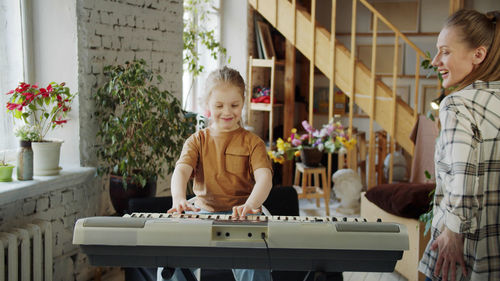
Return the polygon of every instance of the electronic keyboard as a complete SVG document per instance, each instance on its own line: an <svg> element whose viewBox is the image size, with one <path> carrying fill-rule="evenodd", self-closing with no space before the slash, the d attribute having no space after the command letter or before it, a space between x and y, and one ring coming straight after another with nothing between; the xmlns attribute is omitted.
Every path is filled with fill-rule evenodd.
<svg viewBox="0 0 500 281"><path fill-rule="evenodd" d="M236 268L334 272L349 271L382 272L393 272L397 260L402 259L403 251L409 249L408 233L405 225L385 222L368 222L364 219L354 218L280 216L265 216L249 215L242 219L236 219L229 215L219 215L148 213L135 213L121 217L93 217L78 219L74 229L73 244L79 245L88 256L91 264L98 266L150 267L227 269Z"/></svg>

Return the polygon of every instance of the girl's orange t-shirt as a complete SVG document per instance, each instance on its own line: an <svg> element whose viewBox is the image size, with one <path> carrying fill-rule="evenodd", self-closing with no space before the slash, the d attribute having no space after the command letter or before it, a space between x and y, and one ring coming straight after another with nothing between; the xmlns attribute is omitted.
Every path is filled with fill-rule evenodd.
<svg viewBox="0 0 500 281"><path fill-rule="evenodd" d="M185 143L180 157L176 164L186 164L193 167L194 184L193 189L196 196L195 201L196 206L206 211L212 212L231 211L232 207L244 204L249 196L255 183L253 171L260 168L268 168L272 170L272 165L267 153L266 147L262 139L256 135L240 127L232 132L215 132L209 128L201 130L190 136Z"/></svg>

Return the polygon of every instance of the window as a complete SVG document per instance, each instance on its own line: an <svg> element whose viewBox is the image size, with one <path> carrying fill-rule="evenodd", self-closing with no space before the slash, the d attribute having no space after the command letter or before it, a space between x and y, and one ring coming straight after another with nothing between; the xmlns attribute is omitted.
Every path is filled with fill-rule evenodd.
<svg viewBox="0 0 500 281"><path fill-rule="evenodd" d="M199 41L197 45L199 56L199 63L204 66L204 70L199 76L194 79L190 72L187 71L184 65L183 80L183 106L185 110L194 112L203 113L199 103L199 99L204 93L205 86L205 81L209 73L219 67L221 61L223 59L219 54L218 59L214 59L211 55L209 50ZM196 16L191 12L185 9L184 16L184 21L194 21L199 27L209 31L210 30L214 30L215 40L220 42L221 35L220 24L221 26L220 4L220 0L213 0L206 3L203 1L195 5L202 5L204 6L197 11L204 9L206 10L208 16L204 19L200 19L200 15L198 14L197 18L192 18ZM195 4L197 1L193 1Z"/></svg>
<svg viewBox="0 0 500 281"><path fill-rule="evenodd" d="M0 4L0 109L0 151L6 152L15 150L17 146L17 141L14 135L14 128L13 117L9 114L7 114L6 103L9 97L6 93L17 86L18 82L23 80L23 46L22 33L21 10L20 1L1 1ZM2 153L0 157L3 157Z"/></svg>

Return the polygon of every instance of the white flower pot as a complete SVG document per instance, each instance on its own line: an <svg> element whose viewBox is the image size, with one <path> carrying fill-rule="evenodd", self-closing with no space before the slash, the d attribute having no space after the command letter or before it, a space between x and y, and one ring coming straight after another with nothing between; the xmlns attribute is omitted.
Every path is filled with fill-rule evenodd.
<svg viewBox="0 0 500 281"><path fill-rule="evenodd" d="M32 142L33 158L33 172L35 176L46 176L55 175L59 174L61 168L59 167L60 151L63 141L59 140L50 140L52 141L38 142Z"/></svg>

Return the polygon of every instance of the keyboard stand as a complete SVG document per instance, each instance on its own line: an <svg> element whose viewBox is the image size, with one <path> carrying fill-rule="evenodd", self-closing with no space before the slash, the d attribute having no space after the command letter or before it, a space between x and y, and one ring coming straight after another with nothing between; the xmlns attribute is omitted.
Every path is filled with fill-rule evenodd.
<svg viewBox="0 0 500 281"><path fill-rule="evenodd" d="M314 271L313 275L314 273L313 281L325 281L327 280L327 276L325 272L321 271ZM308 271L303 280L303 281L307 281L309 276L313 271Z"/></svg>
<svg viewBox="0 0 500 281"><path fill-rule="evenodd" d="M198 280L194 274L190 269L186 268L180 268L181 271L187 281L198 281ZM175 271L175 268L164 267L161 274L162 278L167 280L172 278L173 275ZM326 281L327 276L325 272L321 271L314 271L313 275L314 273L313 281ZM312 271L308 271L303 280L303 281L307 281Z"/></svg>
<svg viewBox="0 0 500 281"><path fill-rule="evenodd" d="M181 271L187 281L198 281L196 277L190 269L186 268L180 268ZM165 267L164 267L161 273L162 278L167 280L172 278L173 275L175 271L175 268Z"/></svg>

